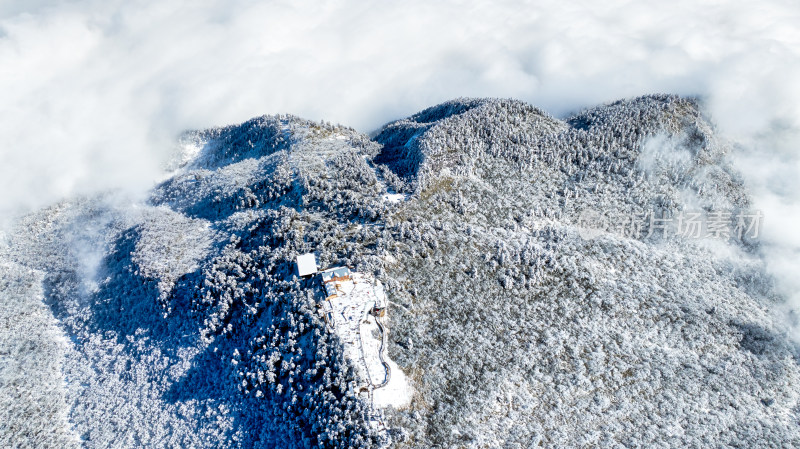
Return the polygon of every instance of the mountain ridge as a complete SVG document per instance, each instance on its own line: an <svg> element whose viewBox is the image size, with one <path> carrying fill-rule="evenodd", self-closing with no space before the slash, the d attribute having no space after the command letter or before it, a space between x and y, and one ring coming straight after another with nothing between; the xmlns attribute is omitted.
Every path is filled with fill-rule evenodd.
<svg viewBox="0 0 800 449"><path fill-rule="evenodd" d="M66 202L23 218L0 257L41 273L44 299L69 341L62 367L71 426L79 446L104 446L114 441L157 446L308 447L528 447L532 445L674 446L798 444L798 352L772 308L779 300L758 256L758 241L743 234L694 240L655 226L653 218L677 217L683 212L753 214L745 186L728 161L729 144L717 137L697 100L668 95L655 95L611 102L559 120L524 102L500 99L457 99L385 125L372 139L349 128L282 115L257 117L241 124L187 133L181 139L191 154L171 178L154 187L148 203L130 209L98 197ZM391 304L388 353L414 385L416 393L409 407L387 411L388 434L377 434L365 424L369 409L352 395L353 369L342 356L342 343L327 331L315 307L322 293L317 285L294 275L294 257L313 251L322 266L348 265L383 282ZM115 403L127 418L111 419ZM637 233L623 227L639 219Z"/></svg>

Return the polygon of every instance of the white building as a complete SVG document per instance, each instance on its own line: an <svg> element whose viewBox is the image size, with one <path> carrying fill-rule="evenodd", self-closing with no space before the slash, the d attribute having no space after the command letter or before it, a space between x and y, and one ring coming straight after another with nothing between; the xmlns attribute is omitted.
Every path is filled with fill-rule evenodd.
<svg viewBox="0 0 800 449"><path fill-rule="evenodd" d="M301 255L297 256L296 262L297 262L298 275L301 277L312 275L316 273L318 269L315 256L313 253L308 253Z"/></svg>

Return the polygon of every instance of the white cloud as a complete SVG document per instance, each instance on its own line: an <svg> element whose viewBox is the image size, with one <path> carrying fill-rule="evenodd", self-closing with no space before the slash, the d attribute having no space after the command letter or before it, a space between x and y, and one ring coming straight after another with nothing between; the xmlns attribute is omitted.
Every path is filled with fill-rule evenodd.
<svg viewBox="0 0 800 449"><path fill-rule="evenodd" d="M743 143L740 157L745 174L767 213L766 224L771 244L799 249L793 219L798 216L798 152L800 120L800 6L794 1L697 1L655 2L618 0L609 2L513 1L383 2L329 1L177 1L161 2L78 0L67 1L11 1L0 3L0 155L0 216L50 203L68 194L93 192L114 187L138 193L150 186L172 149L175 135L185 129L239 122L259 114L288 112L314 119L337 121L367 132L387 121L457 96L509 96L531 102L557 115L616 98L658 92L702 96L721 131Z"/></svg>

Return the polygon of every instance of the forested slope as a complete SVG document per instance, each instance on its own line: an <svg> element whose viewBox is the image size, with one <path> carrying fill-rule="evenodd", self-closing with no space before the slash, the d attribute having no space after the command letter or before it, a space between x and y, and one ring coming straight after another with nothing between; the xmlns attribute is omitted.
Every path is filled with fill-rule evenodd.
<svg viewBox="0 0 800 449"><path fill-rule="evenodd" d="M64 407L75 441L90 447L106 447L113 440L125 445L219 447L551 447L578 446L763 447L800 445L797 386L800 378L796 348L772 310L779 301L759 259L758 240L736 232L736 216L754 216L742 181L730 167L727 144L718 140L695 100L658 94L599 106L561 120L519 100L457 99L384 126L372 139L351 129L289 116L265 116L237 125L186 134L181 140L192 152L172 177L154 188L147 205L123 206L109 197L76 199L30 215L20 222L0 257L40 275L44 301L67 338L66 349L46 346L62 358ZM409 408L388 411L390 432L376 435L364 422L370 411L353 393L353 370L343 357L341 344L325 327L315 307L323 292L311 281L295 278L294 256L315 251L321 266L349 265L382 281L390 298L389 353L413 383L416 394ZM731 220L732 232L719 238L689 238L655 224L693 210ZM35 439L19 438L33 448Z"/></svg>

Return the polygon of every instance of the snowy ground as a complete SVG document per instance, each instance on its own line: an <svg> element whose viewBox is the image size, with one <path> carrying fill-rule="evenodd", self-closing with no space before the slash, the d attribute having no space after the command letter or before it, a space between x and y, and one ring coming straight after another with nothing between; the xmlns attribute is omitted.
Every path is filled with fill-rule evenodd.
<svg viewBox="0 0 800 449"><path fill-rule="evenodd" d="M383 408L389 406L401 408L409 404L412 394L412 390L404 374L394 362L384 356L388 369L381 361L382 344L385 340L377 320L381 320L384 332L388 332L383 322L384 318L379 318L369 312L377 305L385 307L387 302L382 285L371 278L360 273L351 273L350 279L335 281L336 294L326 300L324 306L328 321L345 346L345 355L357 369L360 387L372 392L372 407Z"/></svg>
<svg viewBox="0 0 800 449"><path fill-rule="evenodd" d="M391 203L397 203L405 201L408 199L408 195L399 193L388 193L383 195L383 199Z"/></svg>

